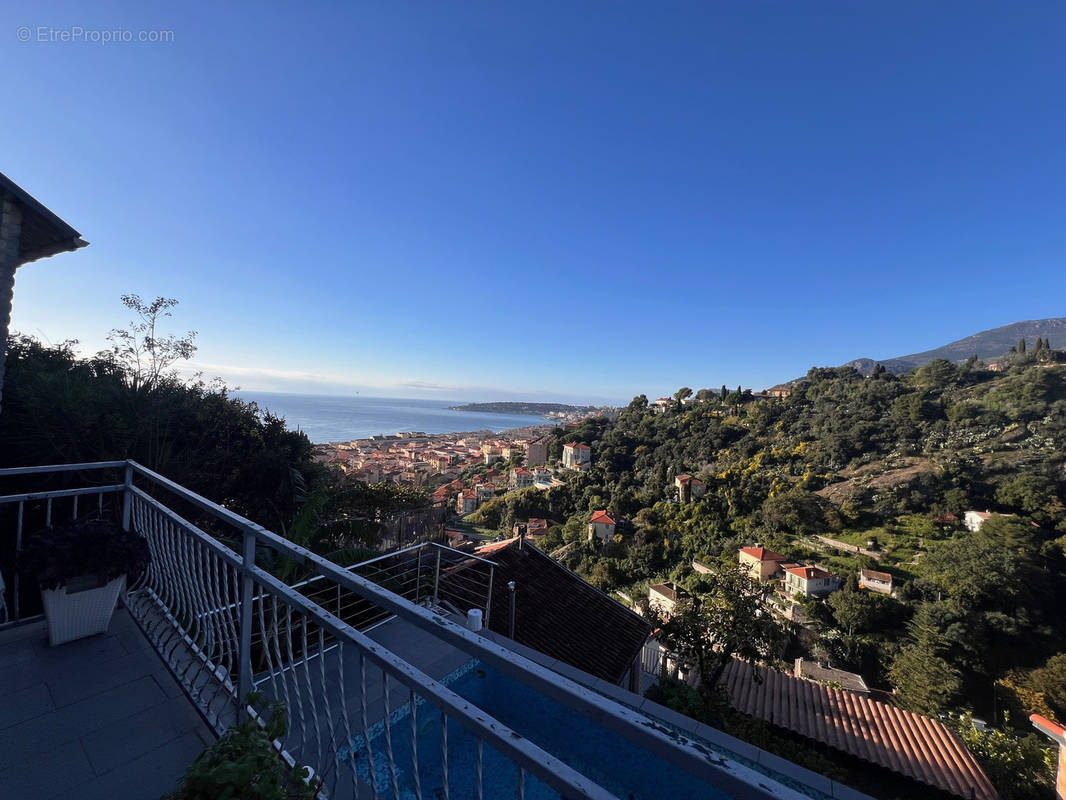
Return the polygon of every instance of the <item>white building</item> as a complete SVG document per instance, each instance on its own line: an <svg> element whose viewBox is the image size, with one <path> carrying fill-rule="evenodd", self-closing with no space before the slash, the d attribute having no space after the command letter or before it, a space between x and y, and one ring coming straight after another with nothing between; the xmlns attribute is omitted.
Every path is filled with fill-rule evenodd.
<svg viewBox="0 0 1066 800"><path fill-rule="evenodd" d="M510 477L510 486L514 489L519 489L532 486L534 482L534 475L530 470L520 467L512 470Z"/></svg>
<svg viewBox="0 0 1066 800"><path fill-rule="evenodd" d="M617 522L606 510L597 510L591 517L588 527L588 540L591 541L598 539L604 542L612 541L615 534Z"/></svg>
<svg viewBox="0 0 1066 800"><path fill-rule="evenodd" d="M839 589L839 580L835 575L817 567L797 565L784 566L785 578L785 588L789 595L801 594L805 597L824 597Z"/></svg>
<svg viewBox="0 0 1066 800"><path fill-rule="evenodd" d="M589 446L582 443L568 443L563 446L563 467L581 471L585 471L591 467L591 450Z"/></svg>

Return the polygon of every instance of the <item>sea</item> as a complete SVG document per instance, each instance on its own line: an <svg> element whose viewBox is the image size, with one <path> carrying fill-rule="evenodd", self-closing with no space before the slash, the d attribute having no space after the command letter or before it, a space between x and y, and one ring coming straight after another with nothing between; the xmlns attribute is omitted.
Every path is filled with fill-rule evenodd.
<svg viewBox="0 0 1066 800"><path fill-rule="evenodd" d="M242 399L256 402L259 407L285 419L288 429L304 431L313 443L337 442L414 431L434 434L483 430L501 431L507 429L547 424L547 419L536 415L489 413L450 410L450 406L462 405L465 401L451 400L317 395L243 391L234 393Z"/></svg>

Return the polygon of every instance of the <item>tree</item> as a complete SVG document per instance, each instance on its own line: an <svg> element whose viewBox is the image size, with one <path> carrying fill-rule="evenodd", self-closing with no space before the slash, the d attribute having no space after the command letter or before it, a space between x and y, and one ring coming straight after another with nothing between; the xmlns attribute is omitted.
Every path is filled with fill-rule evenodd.
<svg viewBox="0 0 1066 800"><path fill-rule="evenodd" d="M1030 674L1029 682L1033 689L1043 694L1047 703L1061 719L1066 717L1066 653L1059 653L1050 657L1044 666L1035 670Z"/></svg>
<svg viewBox="0 0 1066 800"><path fill-rule="evenodd" d="M704 388L697 391L696 394L696 400L699 402L708 402L714 398L714 394L713 390Z"/></svg>
<svg viewBox="0 0 1066 800"><path fill-rule="evenodd" d="M1019 738L1011 728L1009 714L1005 714L1003 727L978 729L970 713L959 718L955 727L966 746L978 760L1003 800L1025 800L1051 797L1054 782L1053 749L1032 732Z"/></svg>
<svg viewBox="0 0 1066 800"><path fill-rule="evenodd" d="M680 405L693 394L692 389L688 387L681 387L673 396L677 404Z"/></svg>
<svg viewBox="0 0 1066 800"><path fill-rule="evenodd" d="M162 378L169 375L170 368L176 361L189 359L197 351L193 342L198 332L190 331L180 338L174 335L162 336L157 329L163 318L171 316L170 310L179 304L176 299L159 297L146 305L138 294L126 294L121 296L122 303L137 315L137 319L130 322L125 329L117 328L112 330L107 338L111 345L110 349L99 354L101 358L108 359L120 366L134 390L152 390Z"/></svg>
<svg viewBox="0 0 1066 800"><path fill-rule="evenodd" d="M958 671L942 657L945 647L942 623L935 604L923 603L907 626L907 640L900 652L893 661L889 670L890 679L907 707L919 713L931 715L945 707L956 695L961 685Z"/></svg>
<svg viewBox="0 0 1066 800"><path fill-rule="evenodd" d="M849 636L868 631L878 612L876 604L869 593L857 589L837 591L830 595L827 601L831 609L838 628Z"/></svg>
<svg viewBox="0 0 1066 800"><path fill-rule="evenodd" d="M735 563L721 564L711 574L701 574L693 587L692 598L680 600L668 619L654 618L661 631L661 639L667 648L688 664L695 665L703 685L712 688L733 656L754 663L765 663L771 658L781 640L782 631L764 606L772 591L771 587L753 579Z"/></svg>

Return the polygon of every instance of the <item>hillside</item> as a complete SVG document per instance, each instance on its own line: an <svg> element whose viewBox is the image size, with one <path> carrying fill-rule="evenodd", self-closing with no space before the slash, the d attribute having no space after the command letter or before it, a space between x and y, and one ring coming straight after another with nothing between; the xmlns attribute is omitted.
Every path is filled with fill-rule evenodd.
<svg viewBox="0 0 1066 800"><path fill-rule="evenodd" d="M1032 346L1037 338L1047 339L1053 348L1066 346L1066 318L1052 318L1050 319L1023 321L980 332L937 348L913 354L878 361L867 358L859 358L842 365L853 367L865 375L869 375L878 362L890 372L901 374L940 358L959 364L972 356L985 360L999 359L1007 355L1011 348L1024 338Z"/></svg>
<svg viewBox="0 0 1066 800"><path fill-rule="evenodd" d="M1027 713L1066 714L1066 556L1066 353L1044 348L1011 356L1003 372L936 359L902 376L882 370L865 377L852 367L813 368L787 399L768 399L742 393L705 393L704 400L656 414L641 395L613 421L592 417L572 432L556 429L560 441L581 441L592 446L593 466L589 473L568 475L564 486L513 491L480 508L476 524L509 532L513 523L537 516L561 521L538 544L561 560L602 590L640 599L650 584L664 579L698 587L693 560L712 565L736 562L738 547L759 543L798 563L819 565L845 579L845 588L827 599L802 603L810 628L793 631L785 658L813 657L862 674L870 686L892 692L900 704L925 714L972 709L985 718L1007 707L1023 727ZM629 521L609 543L587 542L588 517L598 508ZM856 589L859 568L889 572L900 587L894 597L874 596ZM706 495L690 502L679 502L673 476L689 472L704 482ZM987 509L1002 515L985 522L978 536L962 526L965 511Z"/></svg>

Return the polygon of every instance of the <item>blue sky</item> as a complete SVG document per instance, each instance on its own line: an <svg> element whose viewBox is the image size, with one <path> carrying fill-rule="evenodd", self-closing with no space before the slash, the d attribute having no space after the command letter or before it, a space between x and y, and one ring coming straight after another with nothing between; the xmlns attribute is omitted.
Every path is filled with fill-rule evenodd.
<svg viewBox="0 0 1066 800"><path fill-rule="evenodd" d="M197 366L248 389L505 399L620 399L725 384L761 388L819 365L910 353L1017 320L1065 315L1066 191L1066 6L1060 2L581 3L390 2L244 4L36 3L2 16L0 62L8 66L0 169L81 231L92 246L18 270L13 328L54 341L75 337L91 352L126 315L117 298L126 291L179 298L173 330L199 330ZM86 30L173 30L173 42L153 43L38 41L76 26Z"/></svg>

